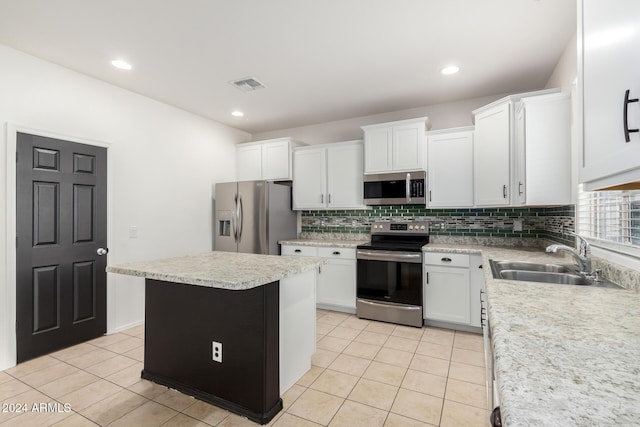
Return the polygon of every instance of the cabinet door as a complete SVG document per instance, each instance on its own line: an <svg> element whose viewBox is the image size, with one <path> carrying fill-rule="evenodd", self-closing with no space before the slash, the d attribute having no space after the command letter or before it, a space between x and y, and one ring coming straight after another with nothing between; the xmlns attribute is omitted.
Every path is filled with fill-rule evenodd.
<svg viewBox="0 0 640 427"><path fill-rule="evenodd" d="M524 153L519 160L516 171L518 175L524 184L519 190L515 188L519 201L528 205L556 205L572 203L571 168L571 119L570 100L567 94L554 94L523 99L524 107L521 111L522 115L521 124L524 129L521 142L516 137L516 143ZM525 166L518 166L521 162Z"/></svg>
<svg viewBox="0 0 640 427"><path fill-rule="evenodd" d="M294 209L321 209L326 207L326 149L307 149L294 151L293 203Z"/></svg>
<svg viewBox="0 0 640 427"><path fill-rule="evenodd" d="M455 132L448 134L443 134L430 136L427 142L429 201L429 207L455 207L460 206L473 207L473 132Z"/></svg>
<svg viewBox="0 0 640 427"><path fill-rule="evenodd" d="M420 170L424 169L422 162L423 158L425 126L423 122L394 126L393 130L392 171L407 171Z"/></svg>
<svg viewBox="0 0 640 427"><path fill-rule="evenodd" d="M365 166L364 164L365 173L389 172L392 168L392 142L393 134L391 126L385 128L365 130L364 144Z"/></svg>
<svg viewBox="0 0 640 427"><path fill-rule="evenodd" d="M426 319L443 321L455 323L466 324L470 324L470 277L468 268L457 267L444 267L425 265L424 307Z"/></svg>
<svg viewBox="0 0 640 427"><path fill-rule="evenodd" d="M484 278L484 271L482 263L482 256L478 255L470 255L470 264L469 268L470 276L470 287L471 291L470 298L470 326L481 327L481 292L484 288L485 281Z"/></svg>
<svg viewBox="0 0 640 427"><path fill-rule="evenodd" d="M320 272L318 276L317 304L321 305L325 304L325 308L336 307L355 311L356 301L356 260L343 260L329 259L327 263L320 267Z"/></svg>
<svg viewBox="0 0 640 427"><path fill-rule="evenodd" d="M640 133L631 133L629 137L630 141L626 143L623 122L623 108L626 90L630 91L629 98L634 99L640 98L640 57L637 53L640 46L640 31L638 31L638 17L640 17L640 2L636 0L617 0L613 2L602 0L582 0L582 28L578 33L584 47L577 53L582 54L583 99L583 147L580 181L586 182L640 167ZM628 103L628 128L640 129L640 102Z"/></svg>
<svg viewBox="0 0 640 427"><path fill-rule="evenodd" d="M477 114L475 118L474 151L474 196L475 204L479 206L497 206L509 204L510 171L511 137L510 123L511 117L511 104L507 102Z"/></svg>
<svg viewBox="0 0 640 427"><path fill-rule="evenodd" d="M237 181L262 180L262 146L258 144L259 145L254 145L244 146L240 145L236 147L237 159Z"/></svg>
<svg viewBox="0 0 640 427"><path fill-rule="evenodd" d="M262 144L262 179L267 180L290 180L292 177L290 166L290 146L289 141L279 141L275 142Z"/></svg>
<svg viewBox="0 0 640 427"><path fill-rule="evenodd" d="M331 209L346 208L364 208L363 193L363 144L358 144L332 147L327 149L327 177L328 185L327 191L328 207Z"/></svg>
<svg viewBox="0 0 640 427"><path fill-rule="evenodd" d="M526 202L526 151L526 110L524 104L517 109L515 123L515 141L514 145L515 167L514 180L512 184L514 192L514 205L524 205ZM571 169L570 164L564 166L569 170Z"/></svg>

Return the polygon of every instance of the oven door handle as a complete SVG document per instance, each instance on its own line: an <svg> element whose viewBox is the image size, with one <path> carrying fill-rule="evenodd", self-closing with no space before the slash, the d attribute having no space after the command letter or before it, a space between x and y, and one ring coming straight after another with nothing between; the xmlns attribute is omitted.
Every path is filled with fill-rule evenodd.
<svg viewBox="0 0 640 427"><path fill-rule="evenodd" d="M379 250L373 251L361 250L357 250L357 259L367 260L382 261L417 263L422 263L422 253L418 252L409 252L387 251Z"/></svg>

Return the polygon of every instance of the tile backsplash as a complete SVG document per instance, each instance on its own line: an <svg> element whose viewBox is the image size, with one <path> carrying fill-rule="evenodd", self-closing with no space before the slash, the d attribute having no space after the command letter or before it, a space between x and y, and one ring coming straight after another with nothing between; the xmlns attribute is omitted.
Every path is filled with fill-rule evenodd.
<svg viewBox="0 0 640 427"><path fill-rule="evenodd" d="M561 232L563 227L567 230L574 231L575 205L548 207L522 208L478 208L430 209L414 205L394 205L390 206L376 206L366 210L339 210L301 211L301 233L342 233L369 234L371 223L394 220L422 220L431 222L430 235L435 236L510 238L543 238L574 246L574 238Z"/></svg>

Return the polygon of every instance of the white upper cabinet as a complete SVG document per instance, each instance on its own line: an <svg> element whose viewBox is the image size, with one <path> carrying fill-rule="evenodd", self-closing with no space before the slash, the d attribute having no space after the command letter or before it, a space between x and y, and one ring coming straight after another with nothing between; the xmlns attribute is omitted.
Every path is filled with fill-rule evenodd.
<svg viewBox="0 0 640 427"><path fill-rule="evenodd" d="M514 192L514 205L545 205L570 204L572 200L571 171L571 116L570 95L563 93L554 94L521 99L516 108L516 136L515 153L516 157L515 180L512 185Z"/></svg>
<svg viewBox="0 0 640 427"><path fill-rule="evenodd" d="M364 209L363 192L363 142L359 140L330 144L326 144L307 147L301 147L294 150L293 203L294 209Z"/></svg>
<svg viewBox="0 0 640 427"><path fill-rule="evenodd" d="M427 148L428 196L428 207L470 207L474 205L473 192L473 127L427 132Z"/></svg>
<svg viewBox="0 0 640 427"><path fill-rule="evenodd" d="M424 170L423 157L424 159L425 131L429 121L427 117L373 125L363 126L364 136L364 174L375 173L394 172Z"/></svg>
<svg viewBox="0 0 640 427"><path fill-rule="evenodd" d="M309 147L300 149L294 150L293 198L293 209L323 209L327 207L326 196L327 192L326 165L326 148L313 148Z"/></svg>
<svg viewBox="0 0 640 427"><path fill-rule="evenodd" d="M292 169L291 161L292 157L291 150L291 140L283 140L267 143L262 143L262 176L264 180L275 180L292 179Z"/></svg>
<svg viewBox="0 0 640 427"><path fill-rule="evenodd" d="M578 52L579 76L582 80L578 87L582 90L582 150L580 174L580 181L585 183L585 189L600 189L635 182L634 188L640 188L640 132L634 131L640 128L640 71L640 57L637 53L640 49L640 2L636 0L583 0L578 3L579 26L578 31ZM625 134L625 123L629 133Z"/></svg>
<svg viewBox="0 0 640 427"><path fill-rule="evenodd" d="M259 144L241 144L236 146L237 164L237 180L239 181L262 180L262 146Z"/></svg>
<svg viewBox="0 0 640 427"><path fill-rule="evenodd" d="M474 159L474 197L476 206L492 206L509 205L510 177L511 163L510 165L512 121L512 102L509 99L480 112L475 112Z"/></svg>
<svg viewBox="0 0 640 427"><path fill-rule="evenodd" d="M559 92L559 88L511 95L473 111L475 121L474 144L474 198L476 206L504 206L514 203L512 196L516 191L512 186L512 182L515 178L516 158L515 153L515 103L526 97L540 96Z"/></svg>
<svg viewBox="0 0 640 427"><path fill-rule="evenodd" d="M393 146L392 142L393 138L393 133L391 128L378 128L376 129L365 130L365 173L387 172L392 170L392 166Z"/></svg>
<svg viewBox="0 0 640 427"><path fill-rule="evenodd" d="M365 208L363 196L363 145L362 141L357 141L353 143L335 144L327 148L327 192L328 196L327 207L331 209L358 208Z"/></svg>
<svg viewBox="0 0 640 427"><path fill-rule="evenodd" d="M237 181L260 180L292 180L292 148L303 144L293 141L289 138L281 138L277 139L240 144L236 146L237 160Z"/></svg>

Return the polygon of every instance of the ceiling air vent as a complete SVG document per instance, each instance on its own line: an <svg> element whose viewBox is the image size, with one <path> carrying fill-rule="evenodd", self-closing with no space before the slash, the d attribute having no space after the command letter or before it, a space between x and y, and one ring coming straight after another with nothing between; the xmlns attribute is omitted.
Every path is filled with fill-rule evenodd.
<svg viewBox="0 0 640 427"><path fill-rule="evenodd" d="M254 91L267 88L265 85L256 79L252 77L248 77L240 79L230 82L230 83L241 91L248 92Z"/></svg>

